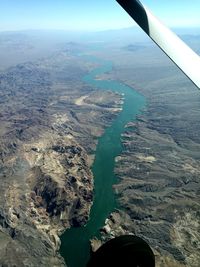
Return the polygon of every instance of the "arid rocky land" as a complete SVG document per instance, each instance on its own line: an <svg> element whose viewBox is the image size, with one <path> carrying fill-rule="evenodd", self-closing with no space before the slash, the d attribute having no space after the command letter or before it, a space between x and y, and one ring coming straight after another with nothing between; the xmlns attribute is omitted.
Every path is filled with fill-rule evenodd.
<svg viewBox="0 0 200 267"><path fill-rule="evenodd" d="M101 56L114 61L114 68L112 72L103 76L102 78L118 80L132 87L143 94L147 100L146 108L136 121L128 124L122 139L124 149L123 153L116 158L116 165L115 172L119 179L119 183L114 186L121 208L113 213L107 220L102 232L103 239L105 240L124 233L136 234L147 240L155 251L157 266L167 267L178 266L198 267L200 260L200 179L200 93L174 65L154 46L149 44L133 50L134 45L130 45L116 48L112 53L102 52Z"/></svg>
<svg viewBox="0 0 200 267"><path fill-rule="evenodd" d="M84 51L85 46L73 42L59 46L55 49L47 48L47 41L39 54L32 42L23 36L4 35L0 40L1 55L0 90L0 170L1 189L0 198L0 266L66 266L58 252L60 244L59 236L67 227L85 225L92 202L93 178L90 169L94 156L97 139L118 113L121 96L110 92L97 91L82 81L82 77L96 67L95 63L86 62L75 56L76 52ZM120 182L113 187L119 200L120 208L112 213L102 229L102 237L103 241L124 233L137 234L149 242L156 255L157 267L199 267L200 243L199 207L200 183L199 177L200 167L200 137L199 133L200 123L200 93L155 46L145 42L127 42L119 35L116 42L111 42L115 33L109 33L109 43L101 50L93 50L90 54L112 61L114 65L113 71L97 78L117 80L128 85L144 95L147 100L146 108L136 121L129 123L122 137L124 148L123 153L116 158L115 172ZM186 40L199 52L199 36L185 36ZM13 57L13 46L17 51L17 57ZM104 39L104 35L100 34L97 40ZM7 51L10 56L7 61ZM133 39L132 34L128 40Z"/></svg>
<svg viewBox="0 0 200 267"><path fill-rule="evenodd" d="M73 44L69 43L62 50L40 60L39 59L15 65L1 71L0 76L0 122L1 126L0 133L0 218L0 266L65 266L64 260L59 254L60 241L59 237L64 230L72 226L81 226L87 222L93 198L93 179L90 167L92 163L98 136L102 134L104 130L117 115L120 105L121 95L110 92L99 92L82 81L82 77L97 66L92 63L87 63L79 58L72 55Z"/></svg>

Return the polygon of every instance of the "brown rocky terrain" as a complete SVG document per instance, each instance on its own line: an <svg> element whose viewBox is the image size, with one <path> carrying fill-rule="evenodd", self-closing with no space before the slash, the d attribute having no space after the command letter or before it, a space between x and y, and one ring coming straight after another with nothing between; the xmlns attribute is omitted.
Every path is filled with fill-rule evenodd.
<svg viewBox="0 0 200 267"><path fill-rule="evenodd" d="M114 186L120 205L120 211L115 211L107 221L102 231L103 240L125 233L136 234L146 239L155 251L157 266L183 266L198 267L200 260L200 215L199 211L200 205L199 193L200 189L200 156L199 152L200 144L200 120L200 111L199 107L200 99L199 91L169 62L156 48L149 45L138 50L133 49L126 51L115 48L112 53L101 52L101 56L108 58L114 62L113 72L105 75L101 78L110 79L116 79L130 86L145 95L147 102L146 108L136 122L129 123L122 137L124 148L123 154L116 158L116 166L115 170L120 182Z"/></svg>
<svg viewBox="0 0 200 267"><path fill-rule="evenodd" d="M95 67L94 63L84 62L73 54L81 51L81 46L74 43L65 44L63 51L39 60L20 64L0 72L0 179L1 183L0 202L0 266L64 266L65 264L58 252L60 244L59 236L66 227L83 225L87 221L92 201L93 180L90 168L98 137L118 113L121 96L110 92L98 92L83 82L82 77ZM111 214L102 230L103 241L124 233L136 234L147 240L155 252L157 266L175 267L198 267L200 259L199 196L199 160L200 136L199 138L200 94L175 67L153 46L144 44L124 44L120 47L109 45L109 49L90 52L114 62L113 72L105 74L97 79L113 79L129 85L146 96L147 102L146 109L136 122L129 123L122 137L124 152L117 157L115 171L119 178L119 183L114 186L121 207ZM31 49L28 42L24 44L20 41L21 51L26 48ZM99 246L99 242L94 242L94 246Z"/></svg>
<svg viewBox="0 0 200 267"><path fill-rule="evenodd" d="M68 48L66 52L57 53L45 59L19 64L0 73L0 121L1 125L0 134L0 179L1 183L0 202L0 266L66 266L58 252L60 244L59 236L67 227L84 225L88 218L92 202L93 180L90 166L92 162L98 136L102 134L104 129L116 115L119 109L121 96L110 92L97 92L92 88L82 82L82 77L96 65L94 64L87 64L71 54ZM112 102L108 102L107 98L113 98Z"/></svg>

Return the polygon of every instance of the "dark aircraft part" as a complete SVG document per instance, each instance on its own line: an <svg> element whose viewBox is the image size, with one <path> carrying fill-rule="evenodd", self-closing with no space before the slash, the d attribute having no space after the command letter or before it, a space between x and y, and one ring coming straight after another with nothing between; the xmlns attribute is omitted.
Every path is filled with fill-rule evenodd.
<svg viewBox="0 0 200 267"><path fill-rule="evenodd" d="M145 241L140 238L136 236L129 235L125 235L112 239L100 247L97 251L93 253L87 267L143 267L155 267L155 257L149 245Z"/></svg>
<svg viewBox="0 0 200 267"><path fill-rule="evenodd" d="M146 33L163 51L188 77L200 90L200 57L190 48L175 34L165 26L149 11L147 7L142 4L139 0L116 0Z"/></svg>
<svg viewBox="0 0 200 267"><path fill-rule="evenodd" d="M127 0L125 1L121 0L117 0L117 1L126 11L137 23L149 36L149 27L148 18L145 10L140 2L136 0L137 1Z"/></svg>

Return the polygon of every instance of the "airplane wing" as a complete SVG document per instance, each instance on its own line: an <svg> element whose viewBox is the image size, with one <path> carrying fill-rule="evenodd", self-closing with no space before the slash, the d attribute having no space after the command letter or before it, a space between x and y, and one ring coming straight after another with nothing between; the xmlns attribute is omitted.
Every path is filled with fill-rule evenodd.
<svg viewBox="0 0 200 267"><path fill-rule="evenodd" d="M189 47L174 33L168 28L161 23L139 0L116 0L127 12L146 33L165 53L169 57L187 76L200 90L200 57Z"/></svg>

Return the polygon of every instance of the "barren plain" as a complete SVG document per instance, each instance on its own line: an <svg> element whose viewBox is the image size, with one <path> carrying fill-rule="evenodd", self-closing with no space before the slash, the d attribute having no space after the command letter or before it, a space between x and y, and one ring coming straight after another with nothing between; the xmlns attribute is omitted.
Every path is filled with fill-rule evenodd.
<svg viewBox="0 0 200 267"><path fill-rule="evenodd" d="M74 50L74 43L67 43L60 51L54 49L54 53L41 59L32 57L31 61L21 63L6 68L6 63L0 74L0 122L1 126L0 135L0 178L1 182L0 203L0 266L65 266L64 260L59 254L60 241L59 236L67 227L84 225L88 219L93 197L93 177L90 169L98 137L117 114L121 96L111 92L96 92L92 87L85 85L81 78L96 66L92 63L88 64L77 57L73 56Z"/></svg>
<svg viewBox="0 0 200 267"><path fill-rule="evenodd" d="M114 65L112 73L104 75L103 79L114 79L122 82L142 93L147 98L147 105L142 115L138 117L137 121L128 124L125 132L122 137L124 152L116 158L116 166L115 171L119 178L119 183L114 186L121 207L111 215L106 222L105 226L102 230L103 239L107 240L111 237L125 233L136 234L147 240L155 250L157 266L183 266L198 267L200 260L200 215L199 211L200 205L199 193L200 189L200 151L200 94L198 90L155 46L148 43L139 45L134 43L127 44L121 47L113 46L113 53L109 53L105 50L99 55L112 61ZM199 41L199 36L185 36L183 37L198 53Z"/></svg>
<svg viewBox="0 0 200 267"><path fill-rule="evenodd" d="M23 33L22 35L1 35L0 44L2 61L0 67L0 183L0 266L65 266L65 262L59 254L60 241L59 237L67 227L86 225L93 199L93 179L91 169L97 142L104 130L116 117L120 110L121 94L106 91L98 91L83 82L82 77L96 67L96 63L87 62L76 55L87 50L87 43L65 42L58 44L54 39L54 47L47 46L47 42L42 44L42 48L38 53L38 36L35 43ZM113 71L102 75L97 79L114 80L126 84L144 95L147 101L146 107L136 121L129 122L122 137L123 153L116 158L115 172L118 177L118 183L113 186L120 206L107 219L102 230L102 242L115 236L126 233L139 235L149 242L156 255L157 266L175 267L199 267L200 257L200 198L200 152L200 93L174 65L152 44L143 39L130 41L133 37L127 32L122 39L121 31L109 33L109 43L102 43L103 32L90 38L90 45L95 39L101 49L92 49L90 54L113 62ZM183 37L199 53L199 36L188 35Z"/></svg>

